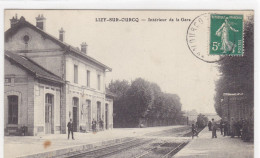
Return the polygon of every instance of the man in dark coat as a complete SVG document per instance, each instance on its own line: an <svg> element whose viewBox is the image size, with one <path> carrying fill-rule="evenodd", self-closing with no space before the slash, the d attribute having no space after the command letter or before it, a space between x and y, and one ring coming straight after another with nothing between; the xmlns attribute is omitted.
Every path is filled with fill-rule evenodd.
<svg viewBox="0 0 260 158"><path fill-rule="evenodd" d="M209 131L212 131L212 122L210 120L208 123L208 127Z"/></svg>
<svg viewBox="0 0 260 158"><path fill-rule="evenodd" d="M97 132L96 127L97 122L96 122L94 118L93 117L92 124L92 130L93 132Z"/></svg>
<svg viewBox="0 0 260 158"><path fill-rule="evenodd" d="M225 122L221 119L220 123L220 127L221 135L223 135L224 123Z"/></svg>
<svg viewBox="0 0 260 158"><path fill-rule="evenodd" d="M217 138L216 129L217 131L217 126L215 121L214 120L213 118L212 121L212 138Z"/></svg>
<svg viewBox="0 0 260 158"><path fill-rule="evenodd" d="M103 130L103 127L104 123L102 119L100 119L99 124L100 130Z"/></svg>
<svg viewBox="0 0 260 158"><path fill-rule="evenodd" d="M228 121L225 120L224 123L224 136L228 136L228 128L229 124L228 126Z"/></svg>
<svg viewBox="0 0 260 158"><path fill-rule="evenodd" d="M70 123L69 121L67 125L68 129L68 140L69 138L70 132L72 136L73 141L74 140L73 131L73 126L72 119L70 119Z"/></svg>
<svg viewBox="0 0 260 158"><path fill-rule="evenodd" d="M230 125L230 130L231 138L234 138L235 134L235 122L234 118L231 118Z"/></svg>

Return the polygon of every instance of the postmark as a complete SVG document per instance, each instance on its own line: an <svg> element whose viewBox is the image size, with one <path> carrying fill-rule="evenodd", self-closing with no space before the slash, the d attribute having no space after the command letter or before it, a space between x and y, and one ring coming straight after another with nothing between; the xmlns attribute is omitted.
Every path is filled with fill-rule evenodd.
<svg viewBox="0 0 260 158"><path fill-rule="evenodd" d="M211 14L210 17L210 50L210 54L215 55L243 55L243 15L236 15L216 14Z"/></svg>
<svg viewBox="0 0 260 158"><path fill-rule="evenodd" d="M226 15L222 14L220 15L214 14L206 13L196 17L189 26L187 30L186 39L188 47L194 56L198 58L203 61L211 63L220 61L227 55L243 55L243 16L239 15ZM227 21L225 24L225 20Z"/></svg>

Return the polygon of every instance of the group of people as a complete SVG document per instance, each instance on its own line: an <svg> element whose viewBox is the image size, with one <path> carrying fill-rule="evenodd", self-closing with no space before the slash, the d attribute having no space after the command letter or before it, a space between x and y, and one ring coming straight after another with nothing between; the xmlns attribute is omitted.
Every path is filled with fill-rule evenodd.
<svg viewBox="0 0 260 158"><path fill-rule="evenodd" d="M92 124L92 130L93 132L97 132L97 122L93 117ZM99 124L99 130L103 130L104 123L102 119L100 119Z"/></svg>
<svg viewBox="0 0 260 158"><path fill-rule="evenodd" d="M236 137L234 136L241 137L242 140L247 141L249 137L249 127L247 121L243 119L239 120L235 120L234 118L231 118L231 120L229 123L226 119L224 122L221 118L219 125L212 119L213 120L208 122L208 127L209 131L212 131L212 138L217 138L216 130L219 128L221 133L221 135L226 136L231 136L231 138L232 138Z"/></svg>
<svg viewBox="0 0 260 158"><path fill-rule="evenodd" d="M67 125L68 131L68 138L69 140L70 134L71 134L73 141L74 139L74 134L73 136L74 129L74 125L72 121L72 120L71 118ZM92 124L92 130L95 134L97 131L97 122L93 117ZM100 119L99 124L99 130L103 130L104 124L104 123L102 119Z"/></svg>
<svg viewBox="0 0 260 158"><path fill-rule="evenodd" d="M212 131L212 138L217 138L216 130L217 131L217 125L216 122L214 121L214 119L212 119L212 121L209 121L208 125L209 131ZM221 131L223 131L221 130ZM221 132L221 133L223 133Z"/></svg>

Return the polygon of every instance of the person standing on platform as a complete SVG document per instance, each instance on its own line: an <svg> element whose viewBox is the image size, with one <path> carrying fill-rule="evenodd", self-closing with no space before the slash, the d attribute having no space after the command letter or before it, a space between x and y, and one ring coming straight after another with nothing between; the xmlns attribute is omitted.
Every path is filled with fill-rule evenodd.
<svg viewBox="0 0 260 158"><path fill-rule="evenodd" d="M67 128L68 126L68 140L71 132L72 138L74 141L73 130L73 123L71 118L69 123L68 121Z"/></svg>
<svg viewBox="0 0 260 158"><path fill-rule="evenodd" d="M239 127L238 132L238 137L242 137L242 133L243 123L244 121L242 117L240 121L239 120L238 129Z"/></svg>
<svg viewBox="0 0 260 158"><path fill-rule="evenodd" d="M224 124L223 129L224 127L224 136L228 136L228 121L225 120L223 123Z"/></svg>
<svg viewBox="0 0 260 158"><path fill-rule="evenodd" d="M222 119L221 119L220 123L220 127L221 135L223 135L223 133L224 123Z"/></svg>
<svg viewBox="0 0 260 158"><path fill-rule="evenodd" d="M216 121L215 123L214 119L212 119L212 138L217 138L216 132L217 128Z"/></svg>
<svg viewBox="0 0 260 158"><path fill-rule="evenodd" d="M96 125L97 123L93 117L92 124L92 131L94 132L98 131L96 129Z"/></svg>
<svg viewBox="0 0 260 158"><path fill-rule="evenodd" d="M99 122L100 130L103 130L103 126L104 122L101 118Z"/></svg>
<svg viewBox="0 0 260 158"><path fill-rule="evenodd" d="M208 123L208 127L209 131L212 131L212 122L210 120Z"/></svg>
<svg viewBox="0 0 260 158"><path fill-rule="evenodd" d="M231 118L230 126L230 130L231 138L234 138L235 132L235 122L233 118Z"/></svg>

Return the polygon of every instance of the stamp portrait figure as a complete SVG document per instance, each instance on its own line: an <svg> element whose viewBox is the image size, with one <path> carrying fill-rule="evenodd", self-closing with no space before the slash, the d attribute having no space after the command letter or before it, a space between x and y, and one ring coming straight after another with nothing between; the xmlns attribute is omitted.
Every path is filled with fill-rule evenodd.
<svg viewBox="0 0 260 158"><path fill-rule="evenodd" d="M239 32L239 31L233 28L229 22L228 16L227 18L226 16L225 21L221 26L216 32L217 37L218 36L221 36L221 46L220 50L223 50L223 53L231 52L234 53L236 45L236 44L230 41L229 38L229 34L230 30L235 32Z"/></svg>

